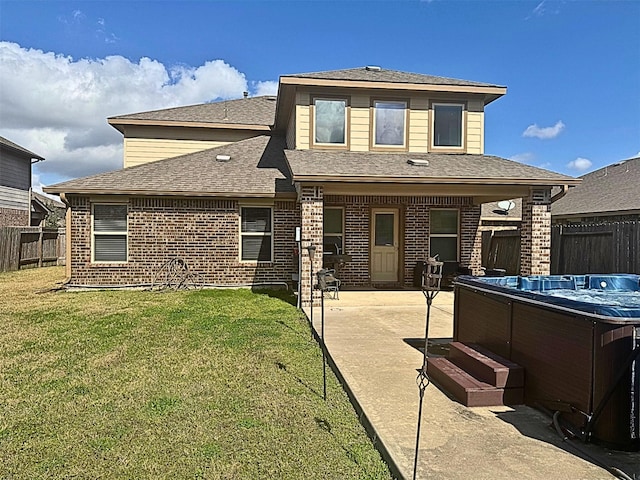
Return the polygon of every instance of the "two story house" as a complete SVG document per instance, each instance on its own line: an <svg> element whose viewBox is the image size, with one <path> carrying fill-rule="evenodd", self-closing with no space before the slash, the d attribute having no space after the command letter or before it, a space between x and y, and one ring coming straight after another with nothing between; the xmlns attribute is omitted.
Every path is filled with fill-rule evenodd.
<svg viewBox="0 0 640 480"><path fill-rule="evenodd" d="M302 272L321 269L324 253L347 254L349 259L339 273L344 284L354 287L411 285L415 263L437 254L441 260L457 262L481 274L481 203L522 197L521 266L522 274L549 274L551 188L575 186L577 179L483 153L485 107L506 93L505 86L368 67L352 69L280 76L277 97L257 97L119 116L108 121L124 135L124 169L53 185L45 191L60 194L68 205L70 247L68 269L71 284L109 285L149 283L157 270L169 257L180 256L211 285L237 285L290 280L295 268L296 227L301 227ZM309 277L302 275L302 293L309 291ZM317 248L312 260L305 251L310 244Z"/></svg>
<svg viewBox="0 0 640 480"><path fill-rule="evenodd" d="M44 207L37 199L33 198L31 188L32 184L31 175L32 164L44 160L44 158L5 138L0 136L0 226L30 226L32 218L32 212L34 217L45 212Z"/></svg>

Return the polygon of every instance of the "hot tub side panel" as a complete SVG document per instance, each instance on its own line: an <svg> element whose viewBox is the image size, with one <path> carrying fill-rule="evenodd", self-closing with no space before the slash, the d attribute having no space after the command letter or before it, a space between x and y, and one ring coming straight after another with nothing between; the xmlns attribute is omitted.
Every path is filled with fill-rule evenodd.
<svg viewBox="0 0 640 480"><path fill-rule="evenodd" d="M526 371L525 392L525 403L534 406L541 405L546 407L570 405L586 413L590 413L592 407L593 323L587 319L515 301L513 306L512 327L512 351L511 360L522 366ZM586 425L586 418L582 415L568 415L574 424L581 426Z"/></svg>
<svg viewBox="0 0 640 480"><path fill-rule="evenodd" d="M619 376L623 377L606 403L594 427L594 436L606 442L621 445L625 448L636 450L640 442L638 438L640 427L640 419L636 411L640 406L638 399L638 380L631 377L635 374L638 378L637 365L633 370L629 369L623 370L635 346L634 333L634 325L621 325L597 323L594 341L595 363L593 401L595 411Z"/></svg>
<svg viewBox="0 0 640 480"><path fill-rule="evenodd" d="M454 341L478 344L505 358L509 358L511 351L511 302L502 296L477 291L456 284L455 291L454 318Z"/></svg>

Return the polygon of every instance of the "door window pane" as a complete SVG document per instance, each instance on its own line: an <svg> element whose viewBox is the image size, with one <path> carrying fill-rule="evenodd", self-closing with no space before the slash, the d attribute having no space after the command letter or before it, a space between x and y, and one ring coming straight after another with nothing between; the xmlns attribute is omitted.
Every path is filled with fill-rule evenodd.
<svg viewBox="0 0 640 480"><path fill-rule="evenodd" d="M403 146L405 142L405 118L406 102L375 101L374 105L375 111L375 145Z"/></svg>
<svg viewBox="0 0 640 480"><path fill-rule="evenodd" d="M314 103L315 115L315 143L338 144L345 144L346 104L346 100L328 100L316 99Z"/></svg>
<svg viewBox="0 0 640 480"><path fill-rule="evenodd" d="M394 239L394 214L389 213L379 214L381 213L375 215L375 246L386 246L393 245Z"/></svg>

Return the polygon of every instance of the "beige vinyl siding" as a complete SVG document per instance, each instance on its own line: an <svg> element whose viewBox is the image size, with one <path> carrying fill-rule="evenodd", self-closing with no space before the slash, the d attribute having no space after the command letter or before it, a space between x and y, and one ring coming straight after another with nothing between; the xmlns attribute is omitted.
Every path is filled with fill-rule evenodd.
<svg viewBox="0 0 640 480"><path fill-rule="evenodd" d="M311 98L308 93L297 92L296 97L295 116L296 136L296 149L309 149L310 133L310 106Z"/></svg>
<svg viewBox="0 0 640 480"><path fill-rule="evenodd" d="M350 145L352 151L369 151L370 119L370 97L363 95L353 95L351 98L351 114Z"/></svg>
<svg viewBox="0 0 640 480"><path fill-rule="evenodd" d="M428 147L429 133L428 124L429 102L427 98L412 98L410 102L409 119L409 151L414 152L428 152Z"/></svg>
<svg viewBox="0 0 640 480"><path fill-rule="evenodd" d="M4 186L0 186L0 207L21 210L29 211L29 190L18 189Z"/></svg>
<svg viewBox="0 0 640 480"><path fill-rule="evenodd" d="M484 154L484 106L482 101L474 100L469 100L468 105L466 131L466 137L467 153L478 154Z"/></svg>
<svg viewBox="0 0 640 480"><path fill-rule="evenodd" d="M151 162L196 152L229 144L231 142L211 141L206 141L151 139L124 138L124 168Z"/></svg>

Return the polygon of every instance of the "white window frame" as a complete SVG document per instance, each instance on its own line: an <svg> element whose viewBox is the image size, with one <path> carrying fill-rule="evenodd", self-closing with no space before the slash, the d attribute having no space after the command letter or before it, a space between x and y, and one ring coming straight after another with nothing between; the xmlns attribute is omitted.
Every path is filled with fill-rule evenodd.
<svg viewBox="0 0 640 480"><path fill-rule="evenodd" d="M407 100L395 99L373 99L373 108L371 138L371 144L373 148L388 149L400 149L405 150L407 147L408 123L408 109L409 103ZM397 145L391 144L380 144L376 142L377 124L376 118L377 116L377 104L404 104L403 127L402 144Z"/></svg>
<svg viewBox="0 0 640 480"><path fill-rule="evenodd" d="M340 237L342 246L341 245L341 250L338 254L344 254L345 246L345 208L341 206L328 206L324 207L323 214L323 219L325 210L339 210L342 212L341 217L342 222L341 223L341 233L331 233L327 234L323 229L323 245L324 247L324 238L327 236L331 236ZM323 251L326 255L326 253L323 247Z"/></svg>
<svg viewBox="0 0 640 480"><path fill-rule="evenodd" d="M128 214L129 212L128 203L120 202L91 202L91 263L108 264L124 264L128 262L129 250L128 219ZM96 205L106 206L107 205L111 205L126 206L126 231L117 231L95 232L95 220L94 213ZM116 261L96 260L95 257L95 240L96 236L113 236L116 235L125 235L126 239L126 248L125 259Z"/></svg>
<svg viewBox="0 0 640 480"><path fill-rule="evenodd" d="M433 102L431 105L432 118L431 127L431 136L430 147L435 150L454 150L459 151L465 149L466 121L466 104L459 102ZM436 106L456 106L461 107L461 113L460 146L436 145L436 134L435 136L436 128Z"/></svg>
<svg viewBox="0 0 640 480"><path fill-rule="evenodd" d="M247 264L272 263L274 260L274 237L273 233L274 227L274 209L272 205L256 204L243 204L239 206L239 222L238 226L239 236L239 255L238 259L240 263ZM270 232L243 232L242 228L243 208L255 208L270 209ZM242 248L244 236L256 236L263 237L268 236L271 238L270 247L270 260L244 260Z"/></svg>
<svg viewBox="0 0 640 480"><path fill-rule="evenodd" d="M312 136L311 141L311 145L330 148L339 148L343 149L349 146L349 98L345 97L330 97L318 96L312 98L313 109L312 116L313 126L311 134ZM325 101L341 101L345 103L344 120L344 142L340 143L334 143L316 142L316 128L317 124L316 113L316 100Z"/></svg>
<svg viewBox="0 0 640 480"><path fill-rule="evenodd" d="M456 208L431 208L429 215L429 255L431 255L438 252L431 252L431 238L456 238L456 260L450 260L438 259L441 261L460 261L460 241L461 220L460 209ZM456 234L446 233L441 233L433 234L431 226L432 214L437 211L455 211L457 216Z"/></svg>

